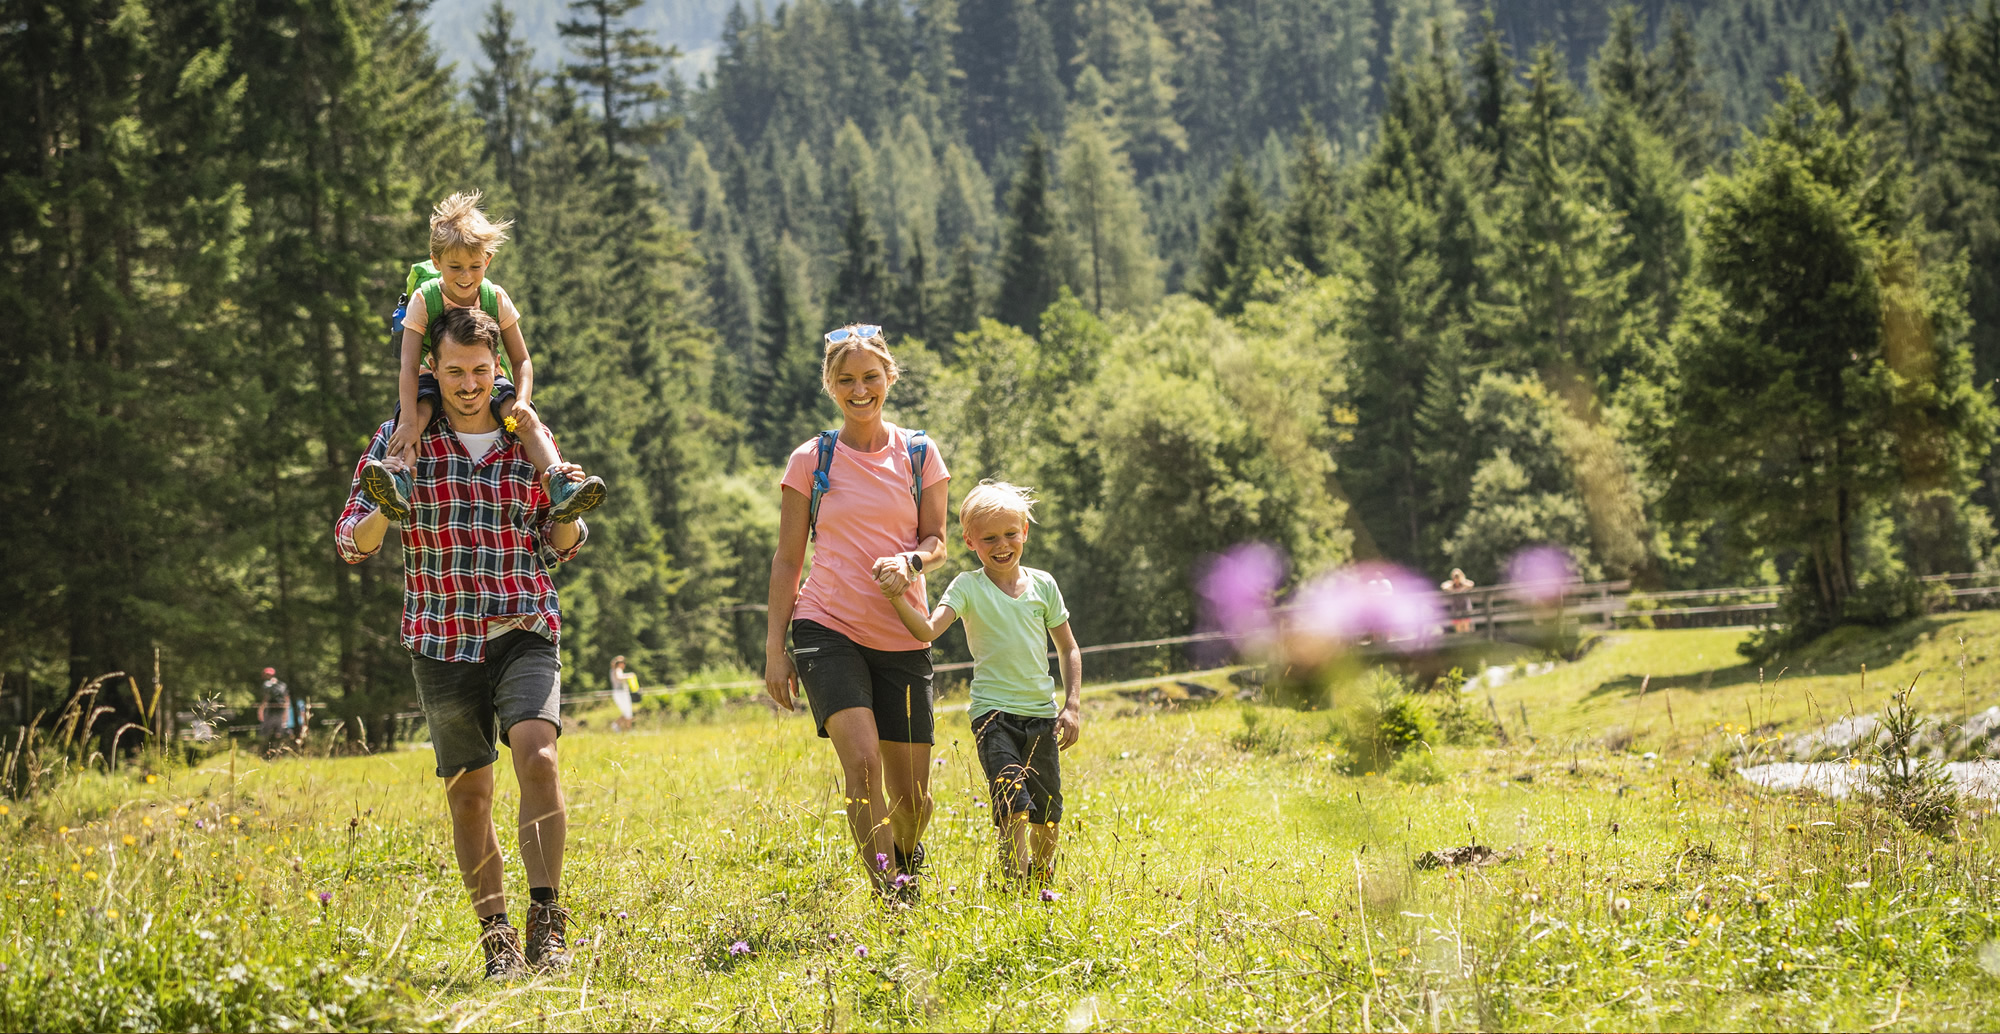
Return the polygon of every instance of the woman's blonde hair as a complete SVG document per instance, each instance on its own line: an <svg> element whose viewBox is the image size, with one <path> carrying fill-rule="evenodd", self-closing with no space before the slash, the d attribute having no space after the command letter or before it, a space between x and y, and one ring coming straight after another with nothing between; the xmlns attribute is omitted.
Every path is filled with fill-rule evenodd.
<svg viewBox="0 0 2000 1034"><path fill-rule="evenodd" d="M828 343L823 356L822 369L822 387L830 397L834 396L834 379L844 362L856 352L866 351L876 356L881 362L888 377L893 380L900 375L900 368L892 354L888 351L883 335L879 332L866 338L851 334L841 341ZM860 325L854 324L845 329L852 329Z"/></svg>
<svg viewBox="0 0 2000 1034"><path fill-rule="evenodd" d="M513 224L510 219L496 223L489 219L480 207L482 194L478 191L455 193L435 205L430 222L431 232L430 249L433 256L441 257L454 252L469 252L490 256L508 239L506 232Z"/></svg>
<svg viewBox="0 0 2000 1034"><path fill-rule="evenodd" d="M974 521L999 516L1013 517L1024 523L1033 522L1032 509L1036 502L1032 489L990 479L984 479L967 494L960 507L959 520L962 528L968 526Z"/></svg>

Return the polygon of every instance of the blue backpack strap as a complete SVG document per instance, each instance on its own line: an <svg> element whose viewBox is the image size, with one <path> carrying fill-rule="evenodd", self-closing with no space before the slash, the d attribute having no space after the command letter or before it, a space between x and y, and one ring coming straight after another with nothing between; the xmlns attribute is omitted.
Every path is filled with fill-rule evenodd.
<svg viewBox="0 0 2000 1034"><path fill-rule="evenodd" d="M830 488L829 474L839 433L838 428L817 432L817 464L813 475L809 514L809 539L816 540L816 523L823 496Z"/></svg>
<svg viewBox="0 0 2000 1034"><path fill-rule="evenodd" d="M912 494L918 509L919 519L921 520L923 488L923 478L929 445L926 432L921 429L908 431L908 450L912 471Z"/></svg>

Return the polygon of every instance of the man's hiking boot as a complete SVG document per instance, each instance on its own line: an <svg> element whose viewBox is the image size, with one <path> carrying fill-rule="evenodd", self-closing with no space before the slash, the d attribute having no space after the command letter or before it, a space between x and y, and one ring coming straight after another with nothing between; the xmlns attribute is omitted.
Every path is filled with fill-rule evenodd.
<svg viewBox="0 0 2000 1034"><path fill-rule="evenodd" d="M360 477L363 494L390 520L400 524L407 521L410 508L409 497L411 484L409 474L392 471L381 460L370 459L363 466Z"/></svg>
<svg viewBox="0 0 2000 1034"><path fill-rule="evenodd" d="M607 489L601 478L592 475L579 482L571 482L560 476L548 478L547 492L551 502L551 517L558 523L572 522L604 501Z"/></svg>
<svg viewBox="0 0 2000 1034"><path fill-rule="evenodd" d="M556 903L531 902L527 912L525 934L525 957L527 965L544 970L558 970L568 967L571 961L566 940L566 928L571 914L567 909Z"/></svg>
<svg viewBox="0 0 2000 1034"><path fill-rule="evenodd" d="M527 963L523 956L517 931L511 925L495 924L483 929L480 939L485 958L484 969L486 980L495 982L511 980L527 975L528 971Z"/></svg>

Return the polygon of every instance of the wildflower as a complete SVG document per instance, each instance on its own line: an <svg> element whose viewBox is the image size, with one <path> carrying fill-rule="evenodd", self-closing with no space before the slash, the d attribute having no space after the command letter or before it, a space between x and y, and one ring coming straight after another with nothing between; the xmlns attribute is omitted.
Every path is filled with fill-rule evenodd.
<svg viewBox="0 0 2000 1034"><path fill-rule="evenodd" d="M204 820L197 818L194 822L195 829L205 829L205 824Z"/></svg>
<svg viewBox="0 0 2000 1034"><path fill-rule="evenodd" d="M90 870L84 874L84 878L88 881L95 881L98 877L98 873L94 870Z"/></svg>
<svg viewBox="0 0 2000 1034"><path fill-rule="evenodd" d="M827 936L830 944L838 944L840 940L840 934L837 932L830 932Z"/></svg>
<svg viewBox="0 0 2000 1034"><path fill-rule="evenodd" d="M175 813L176 817L186 818L189 813L189 811L185 806L175 807Z"/></svg>
<svg viewBox="0 0 2000 1034"><path fill-rule="evenodd" d="M1388 970L1380 967L1373 967L1372 970L1373 975L1378 978L1388 976Z"/></svg>
<svg viewBox="0 0 2000 1034"><path fill-rule="evenodd" d="M319 902L323 908L329 906L333 896L332 892L323 890L317 894Z"/></svg>
<svg viewBox="0 0 2000 1034"><path fill-rule="evenodd" d="M879 852L876 856L876 867L878 871L885 871L889 864L889 855Z"/></svg>
<svg viewBox="0 0 2000 1034"><path fill-rule="evenodd" d="M145 780L147 784L154 784L158 782L158 778L157 774L148 773L146 776Z"/></svg>
<svg viewBox="0 0 2000 1034"><path fill-rule="evenodd" d="M81 871L81 866L77 863L73 863L69 866L72 873L76 873Z"/></svg>
<svg viewBox="0 0 2000 1034"><path fill-rule="evenodd" d="M900 890L914 882L913 878L905 874L899 874L892 879L892 886L896 889Z"/></svg>
<svg viewBox="0 0 2000 1034"><path fill-rule="evenodd" d="M1761 891L1755 897L1756 902L1760 904L1769 903L1772 899L1772 895L1767 892Z"/></svg>
<svg viewBox="0 0 2000 1034"><path fill-rule="evenodd" d="M864 959L868 957L868 951L867 947L858 945L855 949L854 954L857 959Z"/></svg>
<svg viewBox="0 0 2000 1034"><path fill-rule="evenodd" d="M114 920L119 918L120 913L115 909L110 909L105 912L107 918Z"/></svg>
<svg viewBox="0 0 2000 1034"><path fill-rule="evenodd" d="M517 432L518 426L518 419L511 415L504 418L503 425L507 432L512 433Z"/></svg>
<svg viewBox="0 0 2000 1034"><path fill-rule="evenodd" d="M623 920L628 918L628 913L622 910L617 913L617 919Z"/></svg>
<svg viewBox="0 0 2000 1034"><path fill-rule="evenodd" d="M1053 902L1059 900L1061 896L1060 893L1048 888L1043 888L1040 893L1041 900L1045 902Z"/></svg>
<svg viewBox="0 0 2000 1034"><path fill-rule="evenodd" d="M1410 950L1406 947L1398 947L1396 953L1399 958L1407 958L1410 954Z"/></svg>
<svg viewBox="0 0 2000 1034"><path fill-rule="evenodd" d="M153 826L153 820L151 816L146 816L142 818L142 825L149 827Z"/></svg>
<svg viewBox="0 0 2000 1034"><path fill-rule="evenodd" d="M130 834L122 836L122 843L126 846L132 846L136 844L136 837Z"/></svg>
<svg viewBox="0 0 2000 1034"><path fill-rule="evenodd" d="M66 836L70 832L70 828L66 825L60 825L58 831L59 835Z"/></svg>
<svg viewBox="0 0 2000 1034"><path fill-rule="evenodd" d="M172 857L177 860L182 859L184 854L178 849L174 849L172 853Z"/></svg>
<svg viewBox="0 0 2000 1034"><path fill-rule="evenodd" d="M732 956L742 956L751 954L751 947L744 941L740 940L731 944L728 948L728 953Z"/></svg>
<svg viewBox="0 0 2000 1034"><path fill-rule="evenodd" d="M1614 910L1618 912L1624 912L1629 910L1631 906L1630 900L1624 897L1619 897L1614 900L1613 905Z"/></svg>
<svg viewBox="0 0 2000 1034"><path fill-rule="evenodd" d="M233 815L229 817L229 823L233 828L241 825L241 819L237 816Z"/></svg>
<svg viewBox="0 0 2000 1034"><path fill-rule="evenodd" d="M3 804L0 804L0 816L4 816L10 813L9 807Z"/></svg>

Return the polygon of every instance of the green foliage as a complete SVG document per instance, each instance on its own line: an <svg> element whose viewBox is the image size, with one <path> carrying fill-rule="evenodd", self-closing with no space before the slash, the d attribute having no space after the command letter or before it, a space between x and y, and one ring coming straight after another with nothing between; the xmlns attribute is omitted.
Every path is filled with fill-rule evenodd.
<svg viewBox="0 0 2000 1034"><path fill-rule="evenodd" d="M1388 772L1409 752L1429 754L1433 745L1444 743L1434 718L1419 697L1410 693L1402 679L1377 668L1366 674L1354 701L1342 708L1333 721L1332 738L1346 752L1351 772ZM1414 762L1406 774L1419 782L1436 770L1433 763Z"/></svg>
<svg viewBox="0 0 2000 1034"><path fill-rule="evenodd" d="M1882 711L1881 724L1882 735L1873 762L1869 790L1913 829L1932 836L1943 836L1955 826L1959 811L1956 785L1937 758L1923 752L1917 745L1925 724L1910 702L1915 683L1895 693Z"/></svg>
<svg viewBox="0 0 2000 1034"><path fill-rule="evenodd" d="M1434 752L1428 749L1407 751L1391 765L1388 771L1389 777L1397 782L1415 785L1437 785L1446 781L1450 774Z"/></svg>
<svg viewBox="0 0 2000 1034"><path fill-rule="evenodd" d="M1208 228L1200 262L1196 295L1226 316L1243 311L1258 278L1272 261L1271 230L1261 197L1245 166L1239 158L1223 184L1213 220Z"/></svg>

